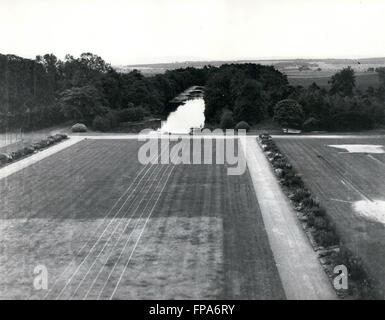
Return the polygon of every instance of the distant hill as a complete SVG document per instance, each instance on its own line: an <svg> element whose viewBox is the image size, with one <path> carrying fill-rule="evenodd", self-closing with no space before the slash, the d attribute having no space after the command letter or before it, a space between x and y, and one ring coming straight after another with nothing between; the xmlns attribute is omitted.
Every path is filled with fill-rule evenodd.
<svg viewBox="0 0 385 320"><path fill-rule="evenodd" d="M149 75L163 73L167 70L172 70L180 68L192 67L201 68L206 65L219 66L223 64L236 63L255 63L265 65L274 65L279 70L287 74L289 78L293 76L300 76L304 73L311 71L317 72L326 71L325 77L331 72L337 71L345 67L350 66L355 69L356 72L367 72L368 68L375 68L381 66L385 66L385 57L383 58L344 59L288 59L254 60L206 61L190 61L167 63L145 64L126 65L114 66L117 71L125 73L136 69L140 71L145 75Z"/></svg>

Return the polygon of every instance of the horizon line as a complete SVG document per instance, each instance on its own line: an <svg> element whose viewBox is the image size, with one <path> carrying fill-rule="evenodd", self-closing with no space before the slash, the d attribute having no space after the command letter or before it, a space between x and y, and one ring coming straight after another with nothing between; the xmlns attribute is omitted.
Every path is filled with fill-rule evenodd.
<svg viewBox="0 0 385 320"><path fill-rule="evenodd" d="M295 57L288 58L284 57L280 58L279 57L267 58L249 58L241 59L243 58L227 59L210 59L188 60L178 60L166 62L156 62L142 63L120 64L110 64L113 66L120 67L127 66L125 67L136 66L158 65L167 64L171 64L190 63L195 62L193 63L206 62L226 62L261 61L284 61L307 60L317 61L328 60L358 60L385 59L385 56L376 56L370 57L364 56L366 57L348 58L349 57L341 58L332 57L324 58L311 58L301 57L293 58Z"/></svg>

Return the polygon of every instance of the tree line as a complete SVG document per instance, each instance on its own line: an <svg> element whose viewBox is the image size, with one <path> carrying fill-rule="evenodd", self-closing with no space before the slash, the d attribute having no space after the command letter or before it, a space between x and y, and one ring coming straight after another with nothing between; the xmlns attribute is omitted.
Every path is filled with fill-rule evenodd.
<svg viewBox="0 0 385 320"><path fill-rule="evenodd" d="M251 125L256 124L264 119L273 118L284 127L313 131L318 130L331 130L338 131L371 129L378 125L385 125L385 68L376 68L381 83L378 88L369 87L365 92L356 88L356 80L354 70L349 67L337 72L330 80L330 89L321 88L315 83L306 88L301 86L290 86L286 76L272 67L252 64L233 64L221 66L209 76L206 85L205 96L206 108L205 113L207 122L216 123L224 128L233 127L238 121L245 121Z"/></svg>
<svg viewBox="0 0 385 320"><path fill-rule="evenodd" d="M354 70L349 67L338 72L331 78L329 89L319 87L314 83L308 87L290 86L287 76L270 66L264 66L250 63L238 64L226 64L219 67L206 66L202 68L186 68L167 71L163 74L146 77L136 70L129 73L118 73L100 57L91 53L83 53L77 58L68 54L63 61L52 54L37 56L34 60L26 59L13 55L0 55L0 125L2 129L13 128L34 129L60 123L68 119L92 125L93 121L100 127L108 130L116 121L116 114L125 121L137 120L146 115L157 116L167 115L172 110L169 101L182 91L193 85L205 85L205 116L207 124L220 126L224 128L232 128L241 122L243 126L253 125L272 117L284 127L301 128L307 130L351 130L370 129L376 126L385 124L385 68L376 68L381 84L378 88L369 87L365 92L356 88Z"/></svg>
<svg viewBox="0 0 385 320"><path fill-rule="evenodd" d="M283 74L271 66L265 66L249 63L244 64L226 64L212 70L208 76L205 91L205 114L206 122L211 123L222 123L222 126L229 126L233 123L243 121L253 125L268 117L273 115L274 104L288 96L288 83L287 76Z"/></svg>
<svg viewBox="0 0 385 320"><path fill-rule="evenodd" d="M33 129L60 123L68 119L84 122L90 124L96 116L104 116L112 110L122 110L135 108L152 115L161 115L168 112L168 102L180 92L193 85L205 85L205 70L201 69L189 68L173 70L151 77L145 77L136 70L126 74L117 72L99 56L91 53L82 53L78 59L68 54L63 61L52 54L37 56L34 60L22 58L14 55L0 55L0 124L3 129L14 127L20 127L26 129Z"/></svg>

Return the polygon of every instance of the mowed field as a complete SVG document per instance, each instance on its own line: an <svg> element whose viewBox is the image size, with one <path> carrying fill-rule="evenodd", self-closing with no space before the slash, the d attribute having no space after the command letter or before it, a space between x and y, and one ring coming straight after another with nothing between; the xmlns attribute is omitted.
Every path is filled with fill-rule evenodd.
<svg viewBox="0 0 385 320"><path fill-rule="evenodd" d="M363 259L366 266L371 275L381 281L384 287L385 281L385 149L385 137L353 136L341 136L337 138L286 137L273 137L279 148L289 159L312 192L321 202L336 225L340 234L351 250Z"/></svg>
<svg viewBox="0 0 385 320"><path fill-rule="evenodd" d="M137 158L141 143L134 140L83 140L0 181L0 244L0 298L37 299L262 299L281 299L285 297L269 244L248 170L242 176L227 176L226 165L206 165L140 164ZM48 272L48 290L34 289L34 267L44 265Z"/></svg>

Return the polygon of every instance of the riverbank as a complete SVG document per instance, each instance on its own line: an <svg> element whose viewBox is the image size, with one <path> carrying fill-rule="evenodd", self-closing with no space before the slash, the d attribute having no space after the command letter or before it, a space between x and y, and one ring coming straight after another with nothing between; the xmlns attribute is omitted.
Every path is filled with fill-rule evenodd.
<svg viewBox="0 0 385 320"><path fill-rule="evenodd" d="M203 98L204 88L203 86L193 86L191 87L190 87L178 95L173 99L169 102L172 104L180 104L187 101L187 100L195 98Z"/></svg>

